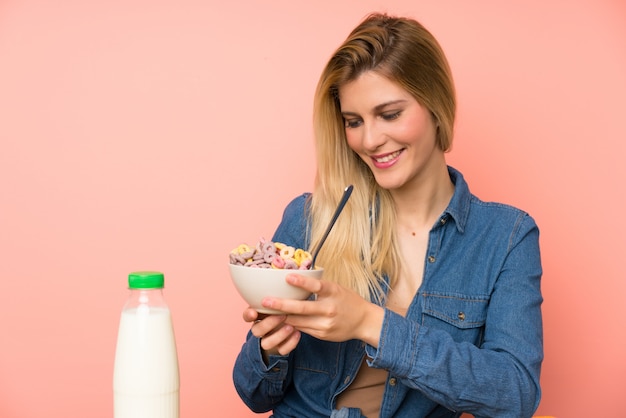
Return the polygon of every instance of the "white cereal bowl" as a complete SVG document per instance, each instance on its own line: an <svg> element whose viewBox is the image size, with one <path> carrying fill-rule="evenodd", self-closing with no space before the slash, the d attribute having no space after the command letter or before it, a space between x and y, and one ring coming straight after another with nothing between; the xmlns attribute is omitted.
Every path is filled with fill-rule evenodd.
<svg viewBox="0 0 626 418"><path fill-rule="evenodd" d="M288 284L285 280L286 276L291 273L313 277L319 279L322 277L323 269L317 266L314 270L305 270L262 268L256 268L238 265L229 264L230 274L232 281L241 297L254 309L260 313L279 313L281 312L263 307L261 303L265 297L275 297L279 298L303 300L307 299L311 294L305 290Z"/></svg>

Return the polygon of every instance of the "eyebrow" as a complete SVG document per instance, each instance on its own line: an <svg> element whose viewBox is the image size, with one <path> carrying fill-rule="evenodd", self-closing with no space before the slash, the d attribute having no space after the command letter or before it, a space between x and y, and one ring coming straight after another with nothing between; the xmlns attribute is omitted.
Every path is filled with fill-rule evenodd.
<svg viewBox="0 0 626 418"><path fill-rule="evenodd" d="M406 102L408 100L404 99L397 99L399 100L394 100L386 102L380 104L375 106L373 109L374 113L376 113L380 112L387 107L390 106ZM345 115L352 116L358 116L358 113L349 111L342 111L341 114L345 116Z"/></svg>

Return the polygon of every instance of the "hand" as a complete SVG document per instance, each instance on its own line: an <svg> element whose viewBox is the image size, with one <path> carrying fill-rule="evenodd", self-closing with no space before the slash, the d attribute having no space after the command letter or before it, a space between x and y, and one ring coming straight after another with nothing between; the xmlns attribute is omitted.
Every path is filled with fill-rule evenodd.
<svg viewBox="0 0 626 418"><path fill-rule="evenodd" d="M359 339L377 348L384 315L384 310L380 307L363 299L360 295L335 283L299 275L295 273L287 276L287 282L317 295L317 299L313 301L302 301L289 299L265 298L262 303L265 307L278 310L287 314L284 324L293 326L297 330L304 332L319 339L338 342L353 339Z"/></svg>
<svg viewBox="0 0 626 418"><path fill-rule="evenodd" d="M251 331L253 335L261 339L260 343L263 351L263 358L268 365L268 355L287 355L296 347L300 339L300 332L290 325L285 323L286 315L274 315L260 314L252 308L248 308L243 312L243 317L246 322L252 322Z"/></svg>

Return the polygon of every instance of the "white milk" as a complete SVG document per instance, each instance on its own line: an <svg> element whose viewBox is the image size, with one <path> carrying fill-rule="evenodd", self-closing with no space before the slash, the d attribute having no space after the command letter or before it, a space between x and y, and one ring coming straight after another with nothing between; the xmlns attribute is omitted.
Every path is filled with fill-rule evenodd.
<svg viewBox="0 0 626 418"><path fill-rule="evenodd" d="M119 328L113 379L114 393L114 418L179 418L179 371L175 340L170 312L167 307L151 307L141 304L140 306L122 311Z"/></svg>

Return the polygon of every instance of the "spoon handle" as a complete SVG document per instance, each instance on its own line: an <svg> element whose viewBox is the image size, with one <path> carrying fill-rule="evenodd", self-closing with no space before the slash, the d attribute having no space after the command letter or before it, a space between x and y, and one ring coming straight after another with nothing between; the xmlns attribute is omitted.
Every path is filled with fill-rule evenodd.
<svg viewBox="0 0 626 418"><path fill-rule="evenodd" d="M342 211L349 198L351 194L353 189L353 185L348 185L345 189L342 197L340 202L337 207L328 227L313 254L312 258L312 262L310 268L312 271L315 267L315 264L317 256L324 243L335 223L338 217Z"/></svg>

